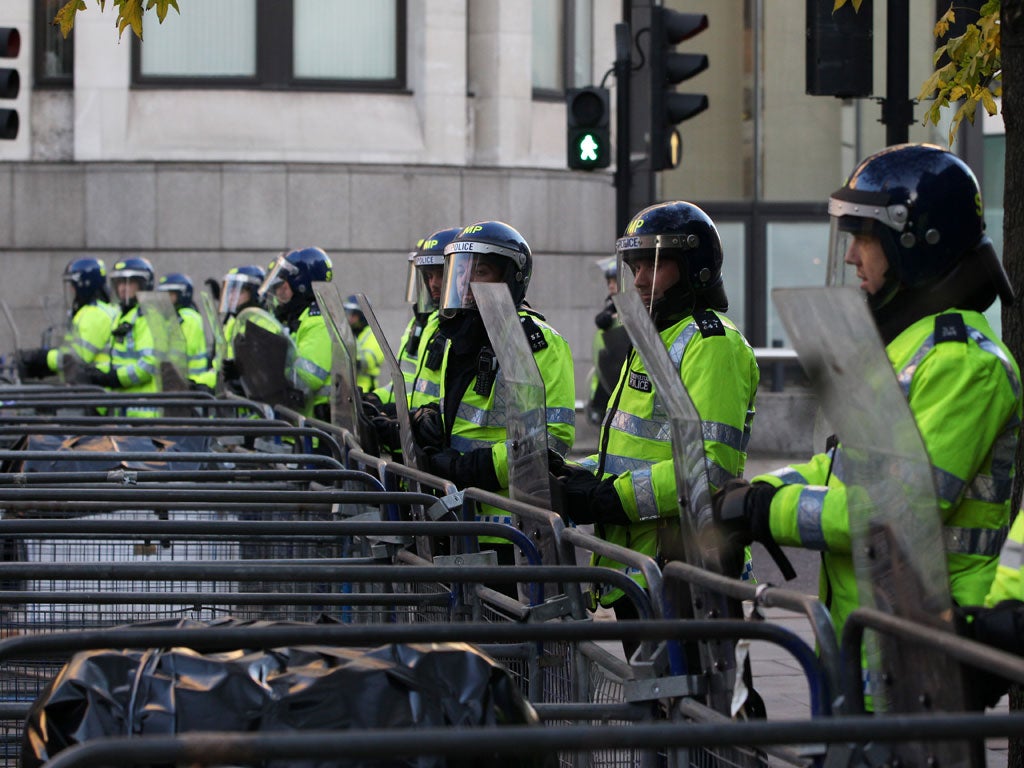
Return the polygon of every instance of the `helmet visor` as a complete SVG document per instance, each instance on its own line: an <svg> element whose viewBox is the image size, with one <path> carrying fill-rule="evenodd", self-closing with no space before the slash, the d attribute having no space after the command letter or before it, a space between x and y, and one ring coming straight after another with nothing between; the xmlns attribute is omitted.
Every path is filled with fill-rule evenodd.
<svg viewBox="0 0 1024 768"><path fill-rule="evenodd" d="M618 269L618 292L622 293L632 291L638 292L643 304L650 313L654 303L665 290L661 287L666 280L664 273L667 260L663 256L663 246L658 236L635 237L620 238L617 243L616 254Z"/></svg>
<svg viewBox="0 0 1024 768"><path fill-rule="evenodd" d="M297 274L298 268L286 259L286 255L282 254L275 261L258 292L259 298L273 307L277 305L276 292L279 286L287 281L288 277Z"/></svg>
<svg viewBox="0 0 1024 768"><path fill-rule="evenodd" d="M440 308L445 311L477 309L471 286L473 282L505 282L505 274L504 259L485 253L475 253L467 251L446 254L445 260Z"/></svg>
<svg viewBox="0 0 1024 768"><path fill-rule="evenodd" d="M876 235L878 224L874 219L845 215L832 215L830 222L830 230L828 252L828 259L826 267L826 286L859 285L855 264L847 263L847 255L857 235Z"/></svg>
<svg viewBox="0 0 1024 768"><path fill-rule="evenodd" d="M415 280L415 311L419 313L429 313L439 308L444 278L444 267L445 259L443 255L439 253L417 255L414 262L416 275Z"/></svg>
<svg viewBox="0 0 1024 768"><path fill-rule="evenodd" d="M259 287L248 281L239 279L235 276L227 276L222 283L220 302L218 311L223 315L233 315L237 313L242 305L253 297L253 293Z"/></svg>
<svg viewBox="0 0 1024 768"><path fill-rule="evenodd" d="M407 282L406 289L406 303L413 304L417 303L418 294L416 269L414 263L415 253L410 253L408 257Z"/></svg>

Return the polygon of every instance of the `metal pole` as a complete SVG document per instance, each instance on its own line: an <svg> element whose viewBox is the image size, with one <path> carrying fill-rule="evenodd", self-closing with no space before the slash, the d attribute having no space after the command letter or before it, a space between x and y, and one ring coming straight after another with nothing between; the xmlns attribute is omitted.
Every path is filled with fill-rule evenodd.
<svg viewBox="0 0 1024 768"><path fill-rule="evenodd" d="M623 234L630 215L630 190L631 178L630 155L631 138L630 125L630 71L631 67L630 48L630 24L626 21L615 25L616 57L614 67L616 82L616 167L614 179L616 194L615 238Z"/></svg>
<svg viewBox="0 0 1024 768"><path fill-rule="evenodd" d="M909 0L887 0L887 37L886 96L882 101L882 122L886 127L886 145L892 145L908 142L908 127L913 121L913 103L909 97Z"/></svg>

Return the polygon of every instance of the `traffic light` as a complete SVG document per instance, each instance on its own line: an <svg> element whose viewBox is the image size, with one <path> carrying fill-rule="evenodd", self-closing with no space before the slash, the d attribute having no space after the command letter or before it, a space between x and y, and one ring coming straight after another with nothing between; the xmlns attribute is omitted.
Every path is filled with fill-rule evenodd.
<svg viewBox="0 0 1024 768"><path fill-rule="evenodd" d="M652 172L672 168L678 164L681 152L681 142L674 126L704 111L709 106L706 94L677 93L674 88L676 84L695 76L708 68L708 58L705 54L679 53L673 50L675 45L700 33L708 26L707 16L703 14L677 12L661 6L651 6L650 61L650 160Z"/></svg>
<svg viewBox="0 0 1024 768"><path fill-rule="evenodd" d="M605 88L589 86L584 88L568 90L566 98L567 120L567 164L570 169L589 170L609 167L611 160L611 148L609 122L609 91Z"/></svg>
<svg viewBox="0 0 1024 768"><path fill-rule="evenodd" d="M20 34L17 28L0 27L0 58L10 59L17 58L20 52ZM0 100L16 99L20 90L20 76L17 69L4 67L0 69ZM9 140L16 139L19 127L19 117L16 109L4 108L0 107L0 139Z"/></svg>

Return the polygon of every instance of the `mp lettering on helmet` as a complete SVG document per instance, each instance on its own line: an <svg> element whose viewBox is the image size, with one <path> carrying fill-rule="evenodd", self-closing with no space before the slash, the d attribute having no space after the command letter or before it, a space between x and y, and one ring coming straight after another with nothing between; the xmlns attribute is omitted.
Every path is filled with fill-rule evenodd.
<svg viewBox="0 0 1024 768"><path fill-rule="evenodd" d="M429 249L436 248L439 241L436 239L432 239L430 240L424 240L420 241L419 247L422 249Z"/></svg>
<svg viewBox="0 0 1024 768"><path fill-rule="evenodd" d="M482 231L483 227L479 225L470 225L463 229L462 234L473 234Z"/></svg>
<svg viewBox="0 0 1024 768"><path fill-rule="evenodd" d="M632 235L643 226L644 222L643 218L637 218L632 220L628 226L626 232L627 234Z"/></svg>
<svg viewBox="0 0 1024 768"><path fill-rule="evenodd" d="M983 216L983 206L981 197L981 193L979 190L975 195L975 209L978 216Z"/></svg>

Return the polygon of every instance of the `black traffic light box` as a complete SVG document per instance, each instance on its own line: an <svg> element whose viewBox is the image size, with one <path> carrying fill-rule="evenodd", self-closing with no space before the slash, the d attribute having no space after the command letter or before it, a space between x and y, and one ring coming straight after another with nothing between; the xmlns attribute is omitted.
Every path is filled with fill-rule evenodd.
<svg viewBox="0 0 1024 768"><path fill-rule="evenodd" d="M859 9L854 9L852 2L834 11L834 0L806 0L805 92L809 95L824 95L842 98L866 97L871 95L873 87L873 12L871 0L864 0Z"/></svg>
<svg viewBox="0 0 1024 768"><path fill-rule="evenodd" d="M20 90L20 75L17 69L2 66L0 70L0 105L5 100L17 98ZM20 34L18 28L0 27L0 58L10 59L17 58L20 52ZM11 140L17 137L19 126L19 117L16 109L0 107L0 139Z"/></svg>
<svg viewBox="0 0 1024 768"><path fill-rule="evenodd" d="M566 96L567 130L567 164L569 169L590 170L609 167L611 160L609 89L593 86L589 86L584 88L568 90Z"/></svg>
<svg viewBox="0 0 1024 768"><path fill-rule="evenodd" d="M707 109L708 101L706 94L676 93L674 86L703 72L708 66L708 57L703 54L675 52L674 46L697 35L708 27L707 15L703 14L677 12L661 6L653 6L651 10L650 61L650 162L652 172L672 168L678 164L681 145L675 126Z"/></svg>

